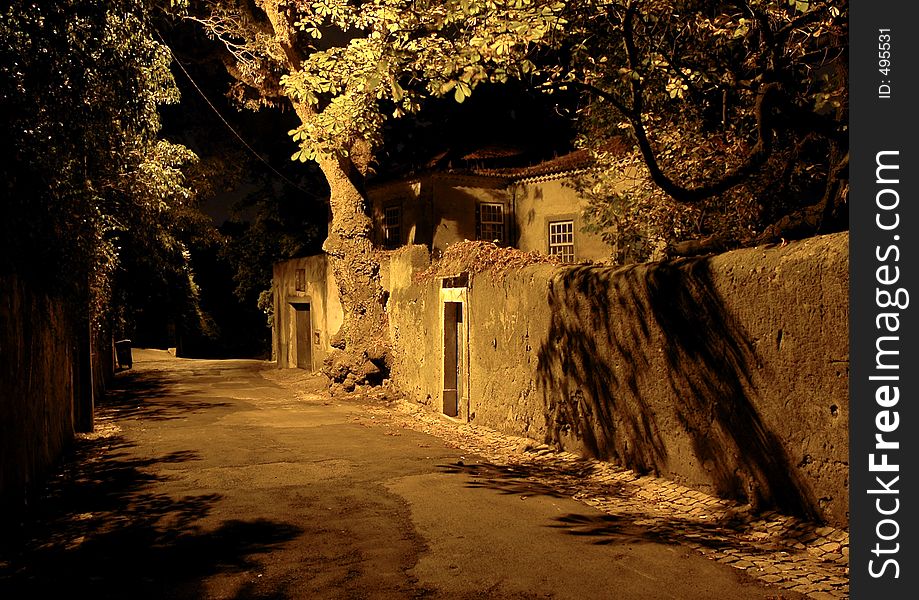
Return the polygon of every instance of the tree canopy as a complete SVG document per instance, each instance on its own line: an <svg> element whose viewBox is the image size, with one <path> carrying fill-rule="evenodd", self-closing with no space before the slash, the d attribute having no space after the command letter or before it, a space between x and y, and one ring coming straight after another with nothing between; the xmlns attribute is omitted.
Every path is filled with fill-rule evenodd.
<svg viewBox="0 0 919 600"><path fill-rule="evenodd" d="M614 237L630 236L645 242L637 257L648 257L650 244L709 234L732 242L769 241L785 236L815 233L833 219L844 222L845 182L848 161L847 120L847 2L771 2L758 0L707 2L680 0L584 1L568 2L566 30L555 47L557 62L544 68L544 84L548 89L569 86L584 93L580 116L586 144L598 149L605 171L582 182L582 189L595 200L593 218ZM625 136L635 149L622 157L602 153L603 143L619 133ZM634 184L623 189L618 173L632 173Z"/></svg>
<svg viewBox="0 0 919 600"><path fill-rule="evenodd" d="M290 133L301 148L292 157L303 162L324 155L360 154L378 145L383 121L417 111L426 97L449 95L462 103L481 82L517 79L549 92L567 89L583 93L579 120L588 144L600 149L609 138L624 134L633 142L636 152L607 166L637 174L642 182L629 192L615 191L598 178L583 187L598 198L618 199L605 210L627 228L641 221L674 239L713 231L736 238L762 236L767 225L800 208L822 177L821 223L842 203L847 155L847 2L740 0L705 2L697 0L578 0L564 3L539 0L420 2L402 0L294 2L207 2L210 11L195 17L226 45L238 83L232 94L249 106L292 100L302 105L306 119Z"/></svg>
<svg viewBox="0 0 919 600"><path fill-rule="evenodd" d="M150 25L156 6L143 0L114 0L99 4L65 0L53 3L19 0L8 3L0 14L0 107L5 117L1 126L7 156L2 165L4 180L3 267L31 280L39 288L74 300L79 310L98 320L109 314L114 278L124 252L143 253L159 273L173 273L190 301L195 301L187 250L178 233L195 213L194 190L185 173L197 158L185 147L159 139L159 106L179 100L169 68L169 51L154 39Z"/></svg>

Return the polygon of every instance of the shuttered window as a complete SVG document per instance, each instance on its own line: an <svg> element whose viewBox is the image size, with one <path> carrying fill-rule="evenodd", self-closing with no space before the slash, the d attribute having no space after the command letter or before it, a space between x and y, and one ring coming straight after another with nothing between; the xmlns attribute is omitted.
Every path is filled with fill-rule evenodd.
<svg viewBox="0 0 919 600"><path fill-rule="evenodd" d="M382 245L386 248L392 249L398 247L402 244L401 223L401 209L398 205L384 208L382 235Z"/></svg>

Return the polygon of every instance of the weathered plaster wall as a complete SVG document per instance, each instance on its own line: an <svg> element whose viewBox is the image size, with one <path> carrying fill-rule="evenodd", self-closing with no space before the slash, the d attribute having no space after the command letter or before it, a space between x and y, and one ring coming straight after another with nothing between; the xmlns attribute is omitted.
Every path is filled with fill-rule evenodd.
<svg viewBox="0 0 919 600"><path fill-rule="evenodd" d="M586 203L570 184L569 177L547 177L512 182L502 177L453 174L435 174L415 179L378 184L369 190L375 242L381 245L383 240L382 224L386 207L397 206L401 208L401 242L407 245L424 244L436 251L442 251L457 241L477 239L477 206L481 203L500 203L504 206L505 243L527 251L548 252L548 225L551 220L574 220L577 261L604 261L610 258L613 250L599 236L582 230L584 224L582 216Z"/></svg>
<svg viewBox="0 0 919 600"><path fill-rule="evenodd" d="M550 221L565 220L574 220L576 261L601 261L611 258L611 249L598 235L582 231L583 223L582 217L586 203L565 178L527 181L514 184L513 190L518 237L516 247L526 251L536 251L544 254L548 253L548 225Z"/></svg>
<svg viewBox="0 0 919 600"><path fill-rule="evenodd" d="M658 474L712 493L817 516L840 526L848 523L848 235L838 234L793 243L784 248L748 249L711 257L621 268L533 266L500 280L488 275L473 275L466 298L468 323L468 418L473 421ZM389 314L395 342L394 380L410 397L438 408L442 382L442 309L437 282L392 290Z"/></svg>
<svg viewBox="0 0 919 600"><path fill-rule="evenodd" d="M400 207L401 227L401 243L406 244L414 244L431 243L431 208L429 199L422 197L422 180L413 180L392 182L371 188L368 192L371 204L371 215L373 220L375 241L378 245L382 243L382 226L385 208L392 206Z"/></svg>
<svg viewBox="0 0 919 600"><path fill-rule="evenodd" d="M390 317L390 333L394 350L391 377L412 398L419 402L439 409L439 403L442 380L442 366L440 362L443 350L441 334L442 306L440 302L441 282L437 280L419 283L413 282L412 275L428 266L430 258L425 247L421 246L404 247L393 254L391 261L391 289L387 307Z"/></svg>
<svg viewBox="0 0 919 600"><path fill-rule="evenodd" d="M72 330L61 305L47 297L33 293L16 277L0 276L0 505L3 509L20 507L72 439L74 431L74 401L77 391Z"/></svg>
<svg viewBox="0 0 919 600"><path fill-rule="evenodd" d="M274 314L273 348L272 355L280 368L293 368L297 366L296 348L295 313L292 302L309 302L312 327L314 334L312 341L312 370L318 370L331 350L330 339L340 328L343 321L343 314L337 286L325 255L318 255L295 259L274 265L273 274ZM302 290L297 290L297 272L303 269Z"/></svg>
<svg viewBox="0 0 919 600"><path fill-rule="evenodd" d="M432 248L437 251L442 251L451 244L458 241L476 239L476 207L479 202L500 203L504 205L505 223L505 231L508 232L510 207L510 194L502 180L482 177L442 176L434 178L432 183L433 191L434 213L432 242Z"/></svg>

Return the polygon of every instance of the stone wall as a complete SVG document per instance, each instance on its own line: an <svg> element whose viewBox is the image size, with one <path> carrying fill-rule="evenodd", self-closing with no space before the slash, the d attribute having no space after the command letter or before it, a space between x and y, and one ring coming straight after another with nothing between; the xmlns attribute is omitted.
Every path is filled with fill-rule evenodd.
<svg viewBox="0 0 919 600"><path fill-rule="evenodd" d="M708 492L815 517L840 526L848 523L848 234L836 234L793 243L786 247L745 249L716 256L618 268L587 266L560 268L539 265L502 277L486 274L472 275L462 300L467 334L462 368L465 381L461 415L472 421L669 478ZM437 280L419 284L402 277L409 284L392 286L389 308L394 344L394 381L409 397L439 409L443 378L443 284Z"/></svg>
<svg viewBox="0 0 919 600"><path fill-rule="evenodd" d="M73 330L63 307L50 298L32 293L18 278L0 275L0 504L4 509L21 507L73 437L75 408L81 407L74 399L79 397L79 368L76 360ZM91 401L88 419L91 428Z"/></svg>

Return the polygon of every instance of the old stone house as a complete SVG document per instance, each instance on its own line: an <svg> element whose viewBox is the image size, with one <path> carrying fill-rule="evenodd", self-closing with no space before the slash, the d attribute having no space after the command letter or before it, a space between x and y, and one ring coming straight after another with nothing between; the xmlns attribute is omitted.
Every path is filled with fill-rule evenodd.
<svg viewBox="0 0 919 600"><path fill-rule="evenodd" d="M381 248L393 249L406 245L419 244L427 246L436 254L456 241L477 240L493 241L500 245L559 256L563 263L604 260L610 256L610 248L596 235L583 231L581 216L585 203L572 185L572 178L590 168L592 163L589 152L581 150L527 167L503 167L473 166L459 169L437 170L412 177L375 184L369 190L375 226L375 240Z"/></svg>
<svg viewBox="0 0 919 600"><path fill-rule="evenodd" d="M583 213L586 203L573 186L573 178L592 167L590 152L580 150L528 166L503 166L487 159L484 153L468 155L462 168L436 168L420 174L373 183L368 189L374 226L374 242L383 252L383 286L390 290L390 274L385 252L409 245L423 245L436 256L451 244L465 240L486 240L504 246L558 256L562 263L599 262L609 258L612 249L597 235L583 230ZM330 351L329 341L343 320L336 287L324 255L289 260L274 266L274 296L273 354L280 367L318 369Z"/></svg>

